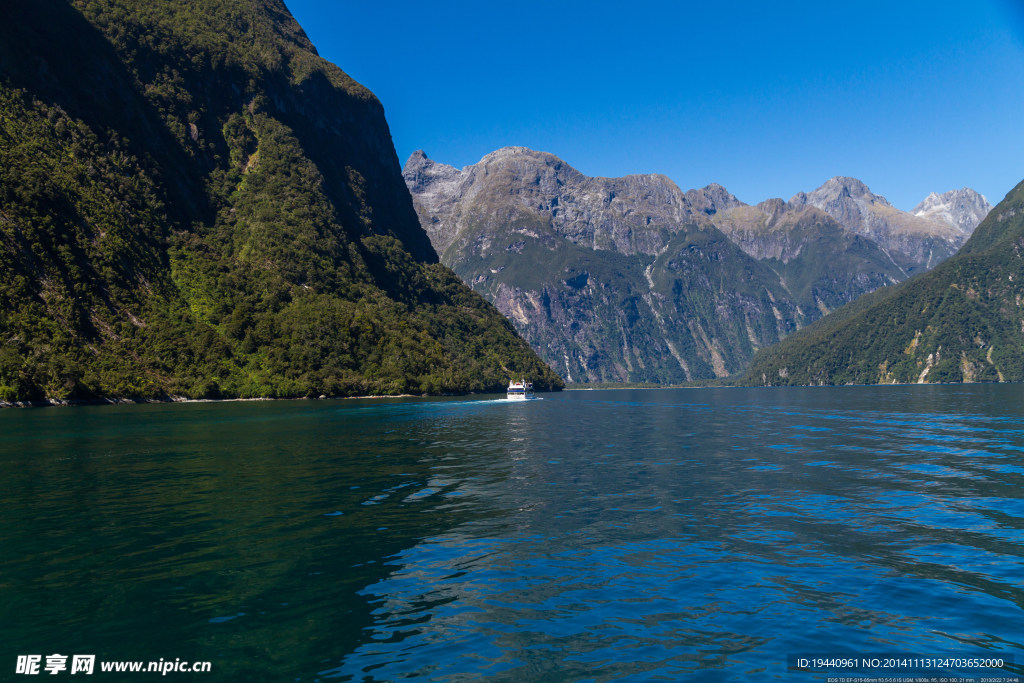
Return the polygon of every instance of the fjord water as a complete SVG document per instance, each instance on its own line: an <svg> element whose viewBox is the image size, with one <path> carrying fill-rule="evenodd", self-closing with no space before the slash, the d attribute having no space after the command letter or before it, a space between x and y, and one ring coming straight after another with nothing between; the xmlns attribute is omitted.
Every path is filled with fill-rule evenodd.
<svg viewBox="0 0 1024 683"><path fill-rule="evenodd" d="M0 665L12 673L18 654L94 654L105 660L210 660L211 674L177 674L196 681L433 680L822 680L824 675L786 671L787 654L800 653L989 654L1024 661L1024 387L1019 385L586 391L542 395L544 400L511 402L486 398L211 403L0 411L3 525L0 529Z"/></svg>

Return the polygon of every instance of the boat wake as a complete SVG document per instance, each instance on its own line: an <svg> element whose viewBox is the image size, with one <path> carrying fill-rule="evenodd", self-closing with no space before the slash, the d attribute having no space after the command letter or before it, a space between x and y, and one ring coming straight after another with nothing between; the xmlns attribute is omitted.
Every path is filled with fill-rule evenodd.
<svg viewBox="0 0 1024 683"><path fill-rule="evenodd" d="M540 397L532 396L526 399L521 397L512 399L503 397L462 400L405 401L381 403L359 406L347 406L337 409L341 412L353 411L398 414L420 414L426 411L454 411L478 408L489 405L504 405L528 403L544 400Z"/></svg>

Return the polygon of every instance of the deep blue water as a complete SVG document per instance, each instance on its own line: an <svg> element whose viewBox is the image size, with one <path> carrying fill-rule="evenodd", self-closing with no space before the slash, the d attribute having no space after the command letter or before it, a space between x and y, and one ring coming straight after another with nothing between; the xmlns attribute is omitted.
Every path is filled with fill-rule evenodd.
<svg viewBox="0 0 1024 683"><path fill-rule="evenodd" d="M833 653L983 656L1016 660L998 676L1021 675L1024 654L1024 385L588 391L544 395L526 403L477 398L221 403L0 411L3 522L0 528L0 672L13 672L17 654L95 653L98 660L210 660L213 672L177 676L199 681L468 680L518 681L825 680L827 675L787 670L788 655Z"/></svg>

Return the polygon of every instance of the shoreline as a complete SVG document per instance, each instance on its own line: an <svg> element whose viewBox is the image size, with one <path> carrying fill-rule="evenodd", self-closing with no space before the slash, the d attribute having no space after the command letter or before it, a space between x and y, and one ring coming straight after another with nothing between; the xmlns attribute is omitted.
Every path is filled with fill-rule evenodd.
<svg viewBox="0 0 1024 683"><path fill-rule="evenodd" d="M88 406L162 404L207 403L274 401L291 401L308 400L312 401L333 400L376 399L421 397L423 395L405 394L395 395L335 396L330 397L322 395L318 397L303 396L299 397L265 397L206 399L191 399L179 396L174 396L162 399L140 399L118 398L54 400L11 402L0 401L0 409L9 408L83 407Z"/></svg>
<svg viewBox="0 0 1024 683"><path fill-rule="evenodd" d="M471 392L463 394L408 394L341 396L260 397L211 399L191 399L179 396L173 396L161 399L140 399L118 398L55 400L15 402L0 401L0 410L11 408L80 407L88 406L187 403L212 403L266 401L282 401L367 400L418 398L438 398L482 395L490 393L504 393L503 392ZM617 384L588 386L584 385L567 386L560 390L566 392L587 391L635 390L740 388L757 389L774 388L879 387L898 386L896 387L1007 384L1016 384L1017 382L1003 381L997 382L904 383L880 384L807 385L741 385L737 384L645 385L630 386ZM547 391L539 393L558 393L558 391Z"/></svg>
<svg viewBox="0 0 1024 683"><path fill-rule="evenodd" d="M368 400L414 398L437 398L481 395L485 393L502 393L500 392L470 392L465 394L405 394L383 395L334 396L264 397L207 399L191 399L179 396L173 396L166 398L131 399L127 398L116 398L55 400L15 402L0 401L0 409L63 407L78 407L120 405L170 404L212 403L270 401L295 401Z"/></svg>

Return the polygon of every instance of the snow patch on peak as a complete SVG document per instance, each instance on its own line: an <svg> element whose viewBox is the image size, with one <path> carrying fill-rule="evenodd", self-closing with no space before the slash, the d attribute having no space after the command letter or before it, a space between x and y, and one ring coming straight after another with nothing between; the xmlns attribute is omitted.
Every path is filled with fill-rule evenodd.
<svg viewBox="0 0 1024 683"><path fill-rule="evenodd" d="M932 192L910 212L916 216L944 222L965 234L970 234L991 210L991 206L986 197L970 188L962 188L940 194Z"/></svg>

